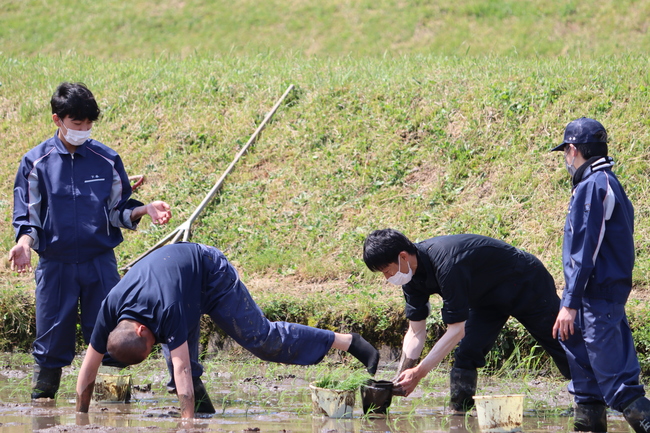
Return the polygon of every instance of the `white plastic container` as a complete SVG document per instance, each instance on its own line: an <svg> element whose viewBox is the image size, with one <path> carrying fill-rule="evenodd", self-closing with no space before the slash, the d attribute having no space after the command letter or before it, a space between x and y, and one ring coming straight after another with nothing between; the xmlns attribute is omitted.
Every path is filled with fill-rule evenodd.
<svg viewBox="0 0 650 433"><path fill-rule="evenodd" d="M524 395L487 395L483 396L474 396L478 420L479 428L485 432L513 432L522 430Z"/></svg>
<svg viewBox="0 0 650 433"><path fill-rule="evenodd" d="M94 397L95 401L114 402L118 402L122 403L126 402L130 399L132 380L130 375L121 375L102 373L98 373L96 378L94 392Z"/></svg>
<svg viewBox="0 0 650 433"><path fill-rule="evenodd" d="M352 418L353 411L355 403L355 398L356 390L343 390L320 388L310 384L313 413L315 415L325 415L332 418Z"/></svg>

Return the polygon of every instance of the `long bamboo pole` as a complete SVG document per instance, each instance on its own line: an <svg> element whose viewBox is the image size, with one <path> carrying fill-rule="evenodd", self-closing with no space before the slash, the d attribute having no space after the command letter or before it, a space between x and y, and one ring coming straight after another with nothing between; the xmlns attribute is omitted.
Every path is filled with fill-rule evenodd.
<svg viewBox="0 0 650 433"><path fill-rule="evenodd" d="M246 152L251 145L256 142L261 132L280 106L284 100L293 89L295 85L291 84L280 98L268 113L247 142L238 153L225 171L205 197L186 221L181 224L175 229L152 247L128 264L121 268L122 271L127 271L137 262L153 251L161 247L171 240L172 244L178 242L182 235L182 241L188 241L191 234L191 225L208 204L211 201L222 186L226 178L231 172L238 161Z"/></svg>

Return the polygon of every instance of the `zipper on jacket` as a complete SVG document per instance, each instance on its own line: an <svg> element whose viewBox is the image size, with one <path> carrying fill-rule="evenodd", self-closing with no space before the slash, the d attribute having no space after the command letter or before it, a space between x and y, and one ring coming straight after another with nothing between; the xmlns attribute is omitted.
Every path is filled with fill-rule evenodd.
<svg viewBox="0 0 650 433"><path fill-rule="evenodd" d="M73 200L73 213L74 217L75 237L75 263L78 263L79 253L79 241L78 224L77 217L78 219L76 204L76 188L74 170L74 153L71 153L71 180L72 190L71 192Z"/></svg>

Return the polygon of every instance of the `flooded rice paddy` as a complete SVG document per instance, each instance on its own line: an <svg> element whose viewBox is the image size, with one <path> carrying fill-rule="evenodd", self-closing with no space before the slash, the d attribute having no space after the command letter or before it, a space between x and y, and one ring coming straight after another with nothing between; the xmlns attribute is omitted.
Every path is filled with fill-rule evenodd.
<svg viewBox="0 0 650 433"><path fill-rule="evenodd" d="M309 383L332 370L344 375L350 371L339 363L327 361L318 366L302 367L263 363L255 360L245 362L229 359L205 362L204 381L218 413L188 421L180 420L177 397L166 392L167 375L163 360L153 359L130 369L134 384L132 402L127 404L93 401L89 414L75 413L74 388L80 360L75 360L75 365L64 370L61 388L57 400L30 401L31 360L24 356L0 354L0 432L128 432L250 432L335 433L396 432L448 432L453 433L480 432L475 411L466 415L455 415L446 408L448 387L445 368L427 378L409 398L394 397L387 416L379 418L364 417L358 392L352 419L333 419L313 415ZM479 377L479 394L525 394L523 432L567 432L572 431L571 400L566 390L566 383L558 379L531 376L502 378ZM630 432L628 425L619 413L609 412L609 432ZM378 378L389 379L394 373L394 366L388 365L377 374Z"/></svg>

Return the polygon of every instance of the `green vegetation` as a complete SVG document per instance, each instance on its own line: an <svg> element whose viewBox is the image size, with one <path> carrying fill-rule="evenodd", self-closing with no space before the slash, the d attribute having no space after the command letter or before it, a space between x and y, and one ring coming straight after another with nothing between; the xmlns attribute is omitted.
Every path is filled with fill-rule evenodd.
<svg viewBox="0 0 650 433"><path fill-rule="evenodd" d="M370 375L364 370L357 370L351 372L348 370L342 373L330 371L317 379L313 384L315 387L327 389L334 389L343 391L356 390L362 385L366 384L370 378Z"/></svg>
<svg viewBox="0 0 650 433"><path fill-rule="evenodd" d="M520 55L528 57L613 55L623 53L646 54L650 49L647 18L650 14L650 6L647 2L631 0L575 1L549 0L526 2L514 0L408 1L382 0L349 2L341 0L307 0L256 2L249 0L233 2L218 0L160 1L135 0L130 2L86 1L48 3L32 0L6 0L0 7L0 47L8 56L47 55L72 52L108 59L203 55L238 56L254 53L300 54L307 56L396 56L418 54L434 54L448 56Z"/></svg>
<svg viewBox="0 0 650 433"><path fill-rule="evenodd" d="M374 228L395 227L417 241L436 235L470 232L500 238L540 257L561 286L561 237L571 187L560 156L546 152L561 139L564 125L580 116L596 117L609 129L616 171L636 207L637 264L634 272L635 298L644 299L650 277L649 91L650 86L647 27L648 5L639 1L535 2L465 0L458 2L273 2L267 3L131 2L118 5L102 1L51 4L11 1L0 6L0 130L5 155L0 161L0 249L7 252L14 243L11 221L13 179L21 155L55 132L48 106L53 89L63 80L86 82L96 95L104 114L93 130L94 137L119 151L130 174L146 174L146 181L134 196L144 202L161 198L173 206L174 218L167 228L145 222L117 250L120 266L130 262L185 220L204 197L289 83L296 88L193 227L191 240L218 246L232 261L270 319L289 320L330 329L360 332L372 342L398 348L405 329L401 292L367 270L360 257L363 238ZM11 274L6 261L0 272L0 301L6 334L0 338L0 350L28 350L33 334L33 278ZM522 328L513 322L495 349L489 365L497 370L508 360L521 368L544 365ZM641 300L630 318L642 359L650 354L645 305ZM443 328L436 314L431 319L430 344ZM212 331L204 339L205 348L220 337Z"/></svg>
<svg viewBox="0 0 650 433"><path fill-rule="evenodd" d="M1 246L7 251L13 243L11 226L12 180L21 154L55 132L48 111L49 96L60 80L84 80L95 91L105 113L93 135L120 152L130 173L144 173L148 180L135 196L144 201L162 197L174 207L174 224L179 224L192 212L289 82L298 86L289 103L280 109L257 143L235 169L216 198L194 225L192 240L219 246L238 266L245 282L264 276L284 291L289 282L339 282L338 286L369 299L400 295L366 270L360 258L363 239L372 229L393 226L417 240L440 234L471 232L497 237L538 255L559 281L561 275L560 248L563 219L570 193L569 181L560 156L546 151L560 139L566 122L583 114L599 118L612 133L612 154L618 162L616 170L636 206L638 259L634 277L636 286L644 286L648 280L648 157L647 99L650 82L646 57L621 57L578 62L564 60L542 61L511 58L455 59L416 56L397 60L348 59L306 60L266 57L108 62L74 55L20 60L0 57L6 77L0 90L0 129L8 146L0 165L4 180L0 202L3 218ZM118 251L120 263L126 263L173 229L144 222L137 233L129 233Z"/></svg>

